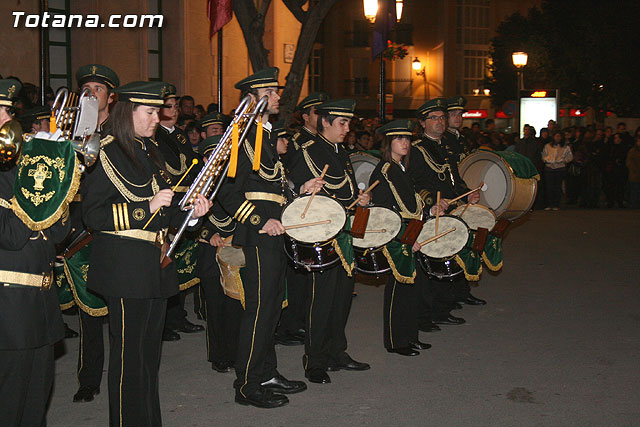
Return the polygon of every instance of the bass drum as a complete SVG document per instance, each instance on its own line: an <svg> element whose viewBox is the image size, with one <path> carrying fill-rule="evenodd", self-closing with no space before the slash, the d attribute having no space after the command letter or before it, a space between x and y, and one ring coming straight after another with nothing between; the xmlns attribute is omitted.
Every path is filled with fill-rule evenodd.
<svg viewBox="0 0 640 427"><path fill-rule="evenodd" d="M480 203L494 211L497 217L514 220L522 216L531 209L536 197L537 187L537 181L533 178L518 178L507 161L497 154L487 151L478 151L464 158L459 165L460 175L469 188L477 188L483 181L487 186L487 190L480 193Z"/></svg>
<svg viewBox="0 0 640 427"><path fill-rule="evenodd" d="M371 154L364 152L354 152L349 155L351 163L353 167L355 176L357 183L357 187L363 189L363 190L369 186L369 180L375 168L380 161L380 159Z"/></svg>

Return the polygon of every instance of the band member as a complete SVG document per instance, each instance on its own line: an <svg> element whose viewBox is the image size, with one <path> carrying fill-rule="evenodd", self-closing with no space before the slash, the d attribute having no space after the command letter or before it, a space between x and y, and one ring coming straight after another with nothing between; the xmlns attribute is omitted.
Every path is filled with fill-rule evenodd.
<svg viewBox="0 0 640 427"><path fill-rule="evenodd" d="M52 288L52 264L55 258L55 243L63 240L68 231L68 223L64 216L54 224L41 231L33 231L13 212L11 201L13 197L17 170L15 157L6 155L5 148L9 149L13 143L6 132L1 132L2 162L0 166L0 280L3 284L0 288L0 366L0 417L3 425L46 425L46 407L52 388L54 376L54 344L64 337L64 328L58 302L56 290ZM14 79L2 79L0 83L0 129L12 120L14 101L22 85ZM22 133L18 126L16 138L21 142Z"/></svg>
<svg viewBox="0 0 640 427"><path fill-rule="evenodd" d="M316 107L324 102L329 100L329 95L323 92L315 92L303 99L296 107L294 113L299 116L302 123L299 130L294 135L292 139L294 149L298 150L302 144L311 140L314 139L317 133L317 122L318 116L316 111Z"/></svg>
<svg viewBox="0 0 640 427"><path fill-rule="evenodd" d="M265 112L260 121L248 124L252 126L245 141L239 147L236 166L230 167L230 175L235 176L227 178L217 197L222 206L237 222L233 240L236 245L242 246L246 264L244 278L245 310L240 323L239 341L236 359L235 401L240 404L266 408L283 406L288 403L288 398L283 394L301 392L307 388L303 381L290 381L278 373L274 339L274 332L280 315L285 286L286 257L284 252L282 235L285 230L279 220L283 206L291 196L283 166L277 155L268 117L279 112L278 69L273 67L261 70L237 83L235 87L242 92L243 98L248 94L256 103L265 96L268 101ZM253 170L254 160L257 170Z"/></svg>
<svg viewBox="0 0 640 427"><path fill-rule="evenodd" d="M37 106L22 114L19 119L21 125L24 132L35 134L40 131L50 132L50 128L51 108L47 106L43 107L41 106Z"/></svg>
<svg viewBox="0 0 640 427"><path fill-rule="evenodd" d="M384 322L384 345L387 351L405 356L415 356L419 354L418 350L428 349L432 345L418 341L418 304L421 289L429 285L424 272L416 263L414 252L420 251L420 245L416 242L412 247L394 240L386 245L385 257L393 268L385 286L383 318ZM372 191L377 206L387 207L400 214L405 225L410 220L421 220L423 216L423 201L415 190L411 178L407 172L413 124L410 120L395 120L376 130L384 136L381 153L383 158L371 174L370 185L377 180L379 184Z"/></svg>
<svg viewBox="0 0 640 427"><path fill-rule="evenodd" d="M230 121L229 117L221 113L217 112L206 114L198 124L199 129L200 127L201 136L203 140L211 136L223 134Z"/></svg>
<svg viewBox="0 0 640 427"><path fill-rule="evenodd" d="M470 148L469 144L466 138L460 131L463 121L463 114L465 110L466 102L466 97L458 96L447 100L447 129L445 133L442 137L443 145L446 151L453 157L455 157L457 164L469 154Z"/></svg>
<svg viewBox="0 0 640 427"><path fill-rule="evenodd" d="M158 146L165 159L164 168L167 172L169 180L172 186L177 183L197 156L183 131L175 126L179 116L178 99L175 86L168 84L165 88L164 94L165 104L160 110L160 122L155 135ZM180 290L179 294L170 298L167 303L167 313L163 335L163 341L175 341L180 339L178 332L191 333L203 331L204 326L191 323L186 317L187 313L184 307L185 291L191 287L197 286L198 280L191 274L182 274L178 271L178 283ZM175 254L176 262L188 252L194 256L188 258L195 263L196 255L196 236L188 232L183 239L180 247ZM175 190L179 199L184 194L195 177L199 168L193 168L189 175ZM185 268L181 264L181 270Z"/></svg>
<svg viewBox="0 0 640 427"><path fill-rule="evenodd" d="M443 148L441 144L441 138L446 128L446 99L436 98L425 103L418 110L418 119L425 132L420 139L412 142L411 159L408 170L409 174L412 178L416 189L425 202L425 205L431 208L436 202L436 195L439 190L441 194L440 205L433 209L440 209L440 213L444 214L449 207L445 199L452 199L468 190L458 173L457 164ZM431 320L436 324L442 324L455 325L465 323L464 319L451 315L450 311L466 288L467 295L469 291L469 286L462 276L462 280L456 279L453 283L434 281L433 305L431 309ZM420 313L428 312L428 297L424 297ZM476 192L467 197L470 203L477 203L479 197ZM419 321L428 328L430 322L424 318Z"/></svg>
<svg viewBox="0 0 640 427"><path fill-rule="evenodd" d="M345 330L351 305L354 287L354 280L352 276L353 259L345 259L345 253L352 253L352 248L340 249L342 265L322 272L311 272L306 321L305 353L303 360L306 378L315 383L327 383L331 381L327 371L350 370L366 370L370 368L368 364L355 361L346 353L347 341ZM317 127L318 133L314 139L303 144L297 154L302 158L291 171L291 177L297 189L301 184L311 179L319 180L324 166L329 165L320 194L324 194L334 198L346 207L355 200L363 207L370 202L371 197L356 188L356 181L349 158L342 144L349 129L349 123L354 115L355 101L347 99L325 102L315 107L318 117ZM345 234L344 238L337 240L347 246L351 245L350 235Z"/></svg>
<svg viewBox="0 0 640 427"><path fill-rule="evenodd" d="M87 282L89 289L103 296L108 306L110 331L110 352L108 376L110 425L153 426L161 424L161 418L158 389L158 375L161 342L167 298L178 293L176 273L174 262L163 269L160 264L163 245L168 225L180 226L185 214L171 204L174 195L165 179L164 160L153 138L159 119L159 108L164 105L163 92L165 82L133 82L116 89L118 100L105 127L99 159L94 168L86 177L82 190L84 223L95 232L92 248ZM194 204L194 219L203 216L210 207L210 202L200 195Z"/></svg>
<svg viewBox="0 0 640 427"><path fill-rule="evenodd" d="M88 402L93 400L100 390L104 361L103 327L104 317L108 311L105 302L98 296L87 290L86 276L82 274L73 276L72 271L81 271L88 268L88 259L90 251L90 246L65 261L66 266L66 280L73 289L74 302L79 309L80 343L78 351L77 375L79 387L73 398L73 402ZM90 64L79 68L75 75L80 91L87 89L98 99L98 126L100 130L109 118L109 110L114 101L113 90L119 86L119 79L116 73L108 67L98 64ZM82 219L82 202L78 200L70 203L71 236L76 236L85 229Z"/></svg>
<svg viewBox="0 0 640 427"><path fill-rule="evenodd" d="M207 350L207 355L213 370L222 373L229 372L235 363L238 344L238 336L240 321L243 311L242 300L233 299L225 294L221 285L221 272L216 258L217 248L225 246L224 238L231 236L236 226L235 222L219 208L219 203L215 202L213 207L204 220L199 233L198 260L196 268L200 283L201 313L206 320ZM201 154L206 160L216 147L220 139L220 135L214 135L203 140L199 148Z"/></svg>

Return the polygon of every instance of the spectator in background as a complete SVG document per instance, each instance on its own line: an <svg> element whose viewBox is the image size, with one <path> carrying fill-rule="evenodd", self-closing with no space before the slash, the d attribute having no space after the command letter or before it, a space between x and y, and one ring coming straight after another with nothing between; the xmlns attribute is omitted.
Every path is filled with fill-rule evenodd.
<svg viewBox="0 0 640 427"><path fill-rule="evenodd" d="M542 153L542 159L544 162L544 178L546 189L546 205L545 210L558 210L560 201L562 196L562 183L566 173L567 165L572 161L572 153L570 147L564 142L563 133L558 131L554 133L552 141L545 144Z"/></svg>
<svg viewBox="0 0 640 427"><path fill-rule="evenodd" d="M589 208L598 208L602 189L602 171L604 167L604 133L602 129L598 129L594 132L590 130L585 133L585 150L587 153L589 161L588 161L585 172L586 178L586 184L583 196L583 206Z"/></svg>
<svg viewBox="0 0 640 427"><path fill-rule="evenodd" d="M357 151L366 151L371 149L373 145L374 141L370 132L366 130L356 132L356 141L355 146Z"/></svg>
<svg viewBox="0 0 640 427"><path fill-rule="evenodd" d="M627 148L631 148L633 144L633 139L626 129L626 123L624 122L619 122L617 125L617 133L621 135L622 141L622 142Z"/></svg>
<svg viewBox="0 0 640 427"><path fill-rule="evenodd" d="M613 144L613 134L612 127L610 126L606 126L604 132L604 143L608 145Z"/></svg>
<svg viewBox="0 0 640 427"><path fill-rule="evenodd" d="M487 119L485 122L485 132L490 135L491 135L491 133L495 132L495 123L493 119Z"/></svg>
<svg viewBox="0 0 640 427"><path fill-rule="evenodd" d="M541 178L541 180L534 205L536 209L540 209L544 207L544 181L544 173L543 175L544 164L542 160L542 149L535 136L535 128L529 125L525 125L524 130L524 137L515 144L515 151L520 154L523 155L531 160L535 166Z"/></svg>
<svg viewBox="0 0 640 427"><path fill-rule="evenodd" d="M557 130L558 130L557 125L555 120L550 119L548 122L547 128L551 136L554 135Z"/></svg>
<svg viewBox="0 0 640 427"><path fill-rule="evenodd" d="M541 128L540 133L539 142L543 148L546 144L547 144L553 141L550 135L550 131L546 128Z"/></svg>
<svg viewBox="0 0 640 427"><path fill-rule="evenodd" d="M604 189L607 200L607 207L611 208L616 205L621 208L623 208L624 189L627 177L626 164L626 160L629 150L625 147L622 134L616 133L613 138L613 143L609 148L607 154L607 159L604 174Z"/></svg>
<svg viewBox="0 0 640 427"><path fill-rule="evenodd" d="M198 121L202 119L203 116L204 118L205 112L204 107L201 105L199 104L194 107L194 116L196 121Z"/></svg>
<svg viewBox="0 0 640 427"><path fill-rule="evenodd" d="M176 127L177 127L184 131L189 123L191 123L195 122L195 116L191 114L192 115L181 114L178 118L176 125Z"/></svg>
<svg viewBox="0 0 640 427"><path fill-rule="evenodd" d="M218 112L218 104L216 103L211 103L207 106L206 113L206 114L215 113L213 112Z"/></svg>
<svg viewBox="0 0 640 427"><path fill-rule="evenodd" d="M194 151L197 151L199 145L201 140L200 133L199 129L196 122L191 122L186 125L184 130L187 135L192 147Z"/></svg>
<svg viewBox="0 0 640 427"><path fill-rule="evenodd" d="M356 151L356 131L352 130L350 130L347 134L345 138L344 145L347 151L349 152Z"/></svg>
<svg viewBox="0 0 640 427"><path fill-rule="evenodd" d="M181 115L193 115L194 113L195 102L193 97L188 95L185 95L180 98L179 104Z"/></svg>
<svg viewBox="0 0 640 427"><path fill-rule="evenodd" d="M565 140L571 148L573 156L573 160L569 165L567 172L566 183L567 203L572 204L577 204L580 196L583 191L584 181L584 177L583 172L587 162L588 158L582 142L583 128L577 128L573 127L565 131Z"/></svg>
<svg viewBox="0 0 640 427"><path fill-rule="evenodd" d="M629 190L629 201L631 209L640 209L640 132L636 129L635 138L635 144L628 152L626 160L626 165L628 170Z"/></svg>

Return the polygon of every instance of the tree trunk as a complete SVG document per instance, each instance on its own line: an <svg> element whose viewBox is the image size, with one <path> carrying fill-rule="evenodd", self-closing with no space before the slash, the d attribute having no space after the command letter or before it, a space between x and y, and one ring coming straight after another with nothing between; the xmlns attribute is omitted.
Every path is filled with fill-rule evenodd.
<svg viewBox="0 0 640 427"><path fill-rule="evenodd" d="M264 23L266 14L260 15L256 9L253 0L235 0L233 3L233 9L237 19L241 27L247 48L249 57L254 71L260 70L269 66L268 59L268 50L264 48L263 40L264 30Z"/></svg>

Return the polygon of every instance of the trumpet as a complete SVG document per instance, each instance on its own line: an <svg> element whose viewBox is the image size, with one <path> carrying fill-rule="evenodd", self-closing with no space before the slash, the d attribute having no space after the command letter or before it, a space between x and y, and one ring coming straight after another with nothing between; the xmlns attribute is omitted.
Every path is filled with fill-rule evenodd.
<svg viewBox="0 0 640 427"><path fill-rule="evenodd" d="M52 106L54 119L51 124L51 129L56 140L61 139L70 140L75 151L83 156L83 163L87 166L91 166L96 161L100 148L100 134L96 132L98 124L98 99L91 95L90 90L85 88L79 96L65 88L60 88L57 93Z"/></svg>
<svg viewBox="0 0 640 427"><path fill-rule="evenodd" d="M184 221L178 230L165 256L165 260L172 254L193 215L191 207L200 193L212 201L218 192L227 174L229 167L229 159L232 149L232 137L233 127L237 125L239 136L238 146L241 146L249 130L257 117L262 115L267 106L268 100L266 96L255 103L249 94L240 101L233 119L214 150L192 184L179 203L180 210L190 210Z"/></svg>
<svg viewBox="0 0 640 427"><path fill-rule="evenodd" d="M15 120L8 120L0 129L0 165L5 166L10 164L14 165L17 161L20 155L23 141L23 133L20 124Z"/></svg>

